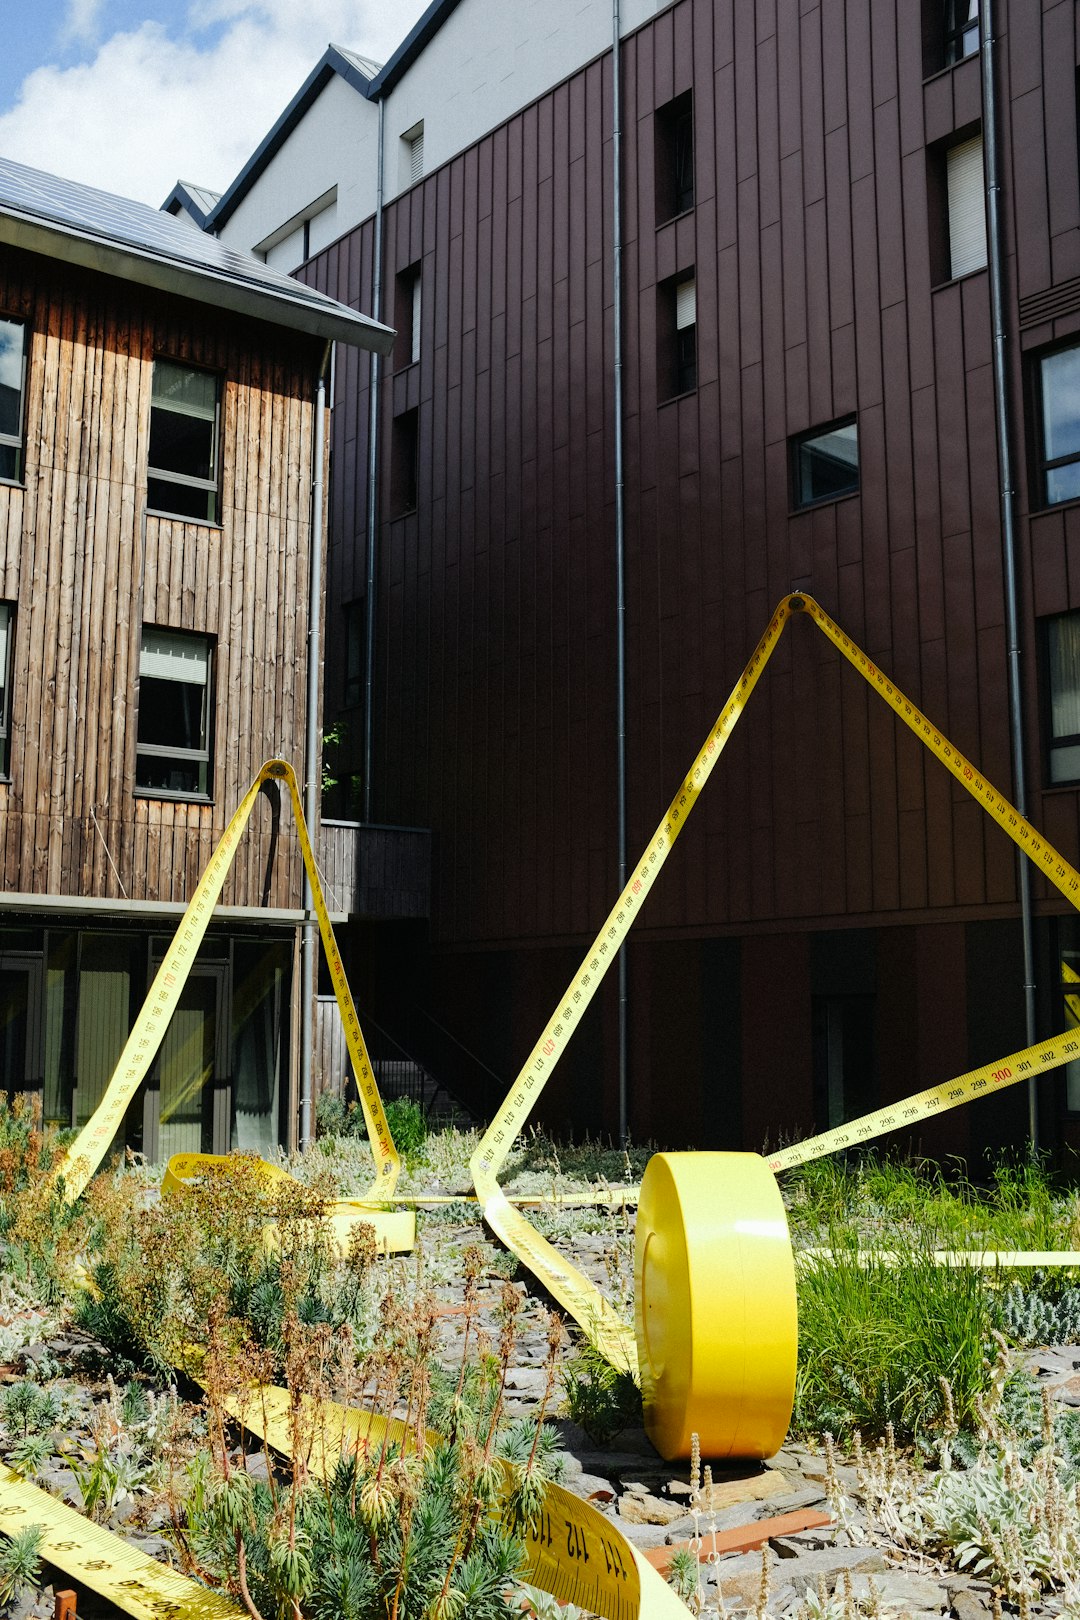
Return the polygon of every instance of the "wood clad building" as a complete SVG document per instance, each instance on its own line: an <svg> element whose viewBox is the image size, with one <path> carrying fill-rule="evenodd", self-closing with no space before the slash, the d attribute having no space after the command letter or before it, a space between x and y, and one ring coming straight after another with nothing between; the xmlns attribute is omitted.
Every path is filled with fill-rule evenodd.
<svg viewBox="0 0 1080 1620"><path fill-rule="evenodd" d="M382 342L383 330L154 210L0 162L0 863L5 887L0 926L0 1089L38 1092L49 1120L80 1125L95 1109L171 935L225 825L265 758L304 759L317 384L332 341ZM225 885L222 906L184 989L150 1082L129 1112L126 1141L154 1159L178 1150L265 1146L295 1137L298 1051L294 967L301 910L301 861L290 810L261 798Z"/></svg>
<svg viewBox="0 0 1080 1620"><path fill-rule="evenodd" d="M986 156L993 134L1001 178L1006 393L1002 402L1013 461L1023 752L1032 818L1075 864L1080 861L1080 174L1076 117L1080 33L1073 5L996 0L991 41L976 1L683 0L625 7L617 67L621 96L623 427L626 591L627 839L630 857L642 848L782 595L806 590L1007 794L1014 794ZM381 264L374 211L338 187L335 241L314 240L323 214L298 207L304 121L317 122L331 73L325 64L210 217L270 257L300 240L269 228L311 216L301 276L358 308L381 280L383 314L399 328L390 364L381 370L370 489L370 362L352 355L337 369L328 610L327 720L349 727L347 771L363 772L365 623L375 620L369 794L371 820L430 826L435 888L429 938L381 940L358 920L353 941L371 1005L405 1044L454 1077L483 1115L510 1082L616 896L618 806L613 174L611 6L552 1L529 63L552 74L485 122L514 69L501 73L500 24L491 0L434 6L391 63L362 82L350 79L358 132L385 120ZM629 945L629 1120L634 1133L675 1145L752 1147L823 1127L1025 1045L1024 965L1014 849L807 623L794 623L651 898ZM549 1119L578 1129L613 1129L618 1119L619 1021L612 982L575 1037L543 1101ZM1036 1034L1075 1023L1080 927L1054 890L1034 881ZM921 1131L916 1145L938 1154L1022 1142L1028 1116L1020 1088ZM1080 1075L1068 1069L1042 1082L1039 1130L1045 1143L1080 1148ZM999 101L993 130L984 103L985 54Z"/></svg>

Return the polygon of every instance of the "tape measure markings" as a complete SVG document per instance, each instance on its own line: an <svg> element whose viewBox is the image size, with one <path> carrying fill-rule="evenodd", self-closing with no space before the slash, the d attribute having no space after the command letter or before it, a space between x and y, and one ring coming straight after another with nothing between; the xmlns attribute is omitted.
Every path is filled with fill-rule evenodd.
<svg viewBox="0 0 1080 1620"><path fill-rule="evenodd" d="M238 1620L245 1612L223 1595L205 1587L143 1553L40 1488L29 1484L0 1462L0 1532L10 1534L29 1525L42 1529L41 1556L138 1620Z"/></svg>
<svg viewBox="0 0 1080 1620"><path fill-rule="evenodd" d="M261 788L269 781L284 781L288 787L315 911L368 1130L380 1195L393 1192L402 1164L394 1146L332 928L310 842L295 772L287 762L273 759L264 764L226 826L169 945L97 1109L70 1146L56 1174L63 1177L65 1195L70 1201L79 1196L111 1145L121 1121L157 1053L232 864L239 841Z"/></svg>
<svg viewBox="0 0 1080 1620"><path fill-rule="evenodd" d="M1080 1039L1058 1035L853 1120L766 1156L769 1167L778 1172L857 1145L937 1113L942 1113L980 1096L1003 1090L1038 1073L1047 1072L1080 1056Z"/></svg>

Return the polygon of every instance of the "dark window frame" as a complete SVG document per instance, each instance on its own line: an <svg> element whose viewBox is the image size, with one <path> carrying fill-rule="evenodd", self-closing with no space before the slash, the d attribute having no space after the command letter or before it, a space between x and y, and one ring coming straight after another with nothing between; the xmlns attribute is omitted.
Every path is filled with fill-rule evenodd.
<svg viewBox="0 0 1080 1620"><path fill-rule="evenodd" d="M694 209L696 201L696 186L693 91L689 89L655 110L654 132L655 196L656 224L662 225Z"/></svg>
<svg viewBox="0 0 1080 1620"><path fill-rule="evenodd" d="M366 681L367 606L365 598L356 598L344 605L345 627L343 641L344 654L343 707L356 709L365 703Z"/></svg>
<svg viewBox="0 0 1080 1620"><path fill-rule="evenodd" d="M694 392L697 388L696 266L691 266L657 284L657 402L663 404ZM679 327L678 322L679 290L690 284L694 285L695 322Z"/></svg>
<svg viewBox="0 0 1080 1620"><path fill-rule="evenodd" d="M392 419L390 482L390 514L393 519L414 513L419 507L419 444L420 436L419 409L415 407L399 413Z"/></svg>
<svg viewBox="0 0 1080 1620"><path fill-rule="evenodd" d="M1053 770L1054 754L1070 748L1080 749L1080 733L1055 733L1053 718L1054 693L1051 646L1052 626L1072 618L1080 628L1080 610L1070 610L1058 614L1048 615L1041 619L1038 624L1040 710L1044 768L1043 775L1044 785L1047 789L1073 788L1080 784L1080 769L1075 776L1055 778Z"/></svg>
<svg viewBox="0 0 1080 1620"><path fill-rule="evenodd" d="M161 353L154 357L154 378L158 373L158 366L168 366L215 379L215 400L210 461L212 476L207 478L156 467L150 461L150 445L147 454L147 510L150 514L184 522L199 523L213 527L221 527L222 400L224 379L220 371ZM166 504L157 504L151 493L152 484L156 495L162 494L162 485L206 494L208 507L212 496L212 510L205 515L175 509ZM151 390L151 446L153 439L155 409L169 412L170 406L154 403L152 379Z"/></svg>
<svg viewBox="0 0 1080 1620"><path fill-rule="evenodd" d="M810 510L823 505L857 496L861 493L861 458L858 454L858 421L856 413L850 413L829 423L816 425L792 437L789 441L790 507L792 511ZM819 495L806 495L801 457L804 450L818 440L823 440L840 429L853 426L856 430L855 440L857 452L854 483Z"/></svg>
<svg viewBox="0 0 1080 1620"><path fill-rule="evenodd" d="M977 8L975 19L962 17L961 13L968 8L968 0L944 0L942 8L942 62L945 67L952 67L978 54L981 44L981 4ZM973 28L975 32L975 45L969 49L964 48L965 38Z"/></svg>
<svg viewBox="0 0 1080 1620"><path fill-rule="evenodd" d="M0 324L22 330L22 347L19 390L19 417L17 433L0 432L0 457L5 450L14 452L14 471L5 472L0 461L0 483L20 485L25 481L25 453L28 380L28 366L31 332L29 322L23 317L0 313Z"/></svg>
<svg viewBox="0 0 1080 1620"><path fill-rule="evenodd" d="M213 801L215 688L216 645L213 636L165 625L143 624L138 666L140 683L136 734L135 794L139 797L206 803ZM201 721L202 747L195 748L182 744L145 742L139 735L143 715L142 662L147 631L199 643L206 657L206 677L203 688ZM193 768L202 775L203 785L193 789L164 787L139 781L140 762L144 760L173 760L183 767Z"/></svg>
<svg viewBox="0 0 1080 1620"><path fill-rule="evenodd" d="M1075 350L1080 358L1080 335L1074 335L1066 341L1033 352L1027 357L1028 373L1029 416L1032 430L1029 437L1030 457L1030 472L1033 510L1048 510L1080 499L1080 492L1052 498L1049 492L1049 474L1061 468L1080 464L1080 433L1075 451L1055 457L1046 456L1047 427L1044 403L1043 372L1044 364L1060 354Z"/></svg>
<svg viewBox="0 0 1080 1620"><path fill-rule="evenodd" d="M423 296L422 261L418 260L398 273L395 279L395 315L394 322L397 332L394 348L394 370L402 370L419 362L421 355Z"/></svg>
<svg viewBox="0 0 1080 1620"><path fill-rule="evenodd" d="M4 631L5 651L2 670L3 684L0 690L0 780L10 780L11 703L12 699L12 674L14 663L14 639L16 619L16 605L13 601L0 601L0 615L5 621Z"/></svg>

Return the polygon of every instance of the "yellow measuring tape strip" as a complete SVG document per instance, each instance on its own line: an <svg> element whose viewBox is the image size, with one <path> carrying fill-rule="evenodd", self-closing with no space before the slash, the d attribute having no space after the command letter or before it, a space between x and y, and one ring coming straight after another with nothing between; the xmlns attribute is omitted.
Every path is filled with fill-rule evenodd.
<svg viewBox="0 0 1080 1620"><path fill-rule="evenodd" d="M808 617L1072 904L1080 906L1080 875L890 680L809 596L791 595L779 604L769 625L631 877L469 1163L488 1224L570 1313L594 1344L613 1364L637 1372L643 1354L641 1304L636 1338L619 1319L601 1293L511 1206L498 1185L498 1174L581 1017L611 965L789 621L795 614ZM1069 1061L1080 1052L1080 1044L1066 1035L1037 1045L773 1155L767 1161L773 1172L873 1137ZM687 1224L687 1212L676 1197L666 1211L672 1247L692 1254L700 1238ZM718 1318L730 1309L730 1301L716 1300ZM650 1390L646 1388L646 1425L650 1427Z"/></svg>
<svg viewBox="0 0 1080 1620"><path fill-rule="evenodd" d="M666 1583L620 1532L615 1522L563 1487L553 1483L546 1486L543 1509L533 1526L521 1534L528 1554L524 1579L555 1597L613 1620L685 1620L687 1610ZM415 1433L402 1423L365 1410L304 1397L305 1427L312 1435L312 1448L305 1460L308 1470L322 1478L331 1475L341 1456L365 1447L377 1451L387 1438L401 1445L415 1444ZM242 1399L227 1400L226 1407L241 1424L288 1457L293 1435L289 1391L276 1386L257 1386ZM439 1436L428 1433L429 1444L439 1444ZM509 1494L511 1479L507 1469L505 1493Z"/></svg>
<svg viewBox="0 0 1080 1620"><path fill-rule="evenodd" d="M74 1199L81 1194L111 1145L127 1109L149 1071L199 949L257 797L267 783L284 783L290 793L301 850L312 892L314 908L355 1075L376 1167L376 1182L367 1197L387 1198L394 1191L402 1164L393 1143L330 920L311 845L295 771L286 761L272 759L263 765L225 829L171 941L98 1108L71 1145L60 1168L67 1198Z"/></svg>
<svg viewBox="0 0 1080 1620"><path fill-rule="evenodd" d="M246 1613L222 1594L213 1592L138 1550L114 1534L87 1520L82 1514L23 1480L0 1462L0 1532L10 1536L32 1525L42 1531L40 1554L45 1559L137 1620L235 1620Z"/></svg>
<svg viewBox="0 0 1080 1620"><path fill-rule="evenodd" d="M368 1194L366 1198L334 1200L326 1206L321 1216L332 1233L339 1253L348 1253L350 1236L359 1221L374 1227L378 1247L385 1253L407 1252L415 1248L415 1214L410 1210L385 1208L374 1202ZM228 1175L232 1160L225 1156L190 1153L171 1156L162 1179L162 1192L174 1194L186 1191L191 1182L210 1175ZM310 1190L279 1166L261 1159L253 1159L254 1168L262 1180L281 1189L291 1187L310 1196ZM271 1224L265 1234L268 1247L276 1247L277 1229Z"/></svg>
<svg viewBox="0 0 1080 1620"><path fill-rule="evenodd" d="M508 1247L526 1264L612 1364L636 1374L639 1365L634 1332L621 1319L601 1292L513 1207L498 1185L498 1175L569 1040L604 978L723 749L791 613L786 604L781 604L599 934L517 1077L505 1101L471 1157L470 1169L486 1221Z"/></svg>

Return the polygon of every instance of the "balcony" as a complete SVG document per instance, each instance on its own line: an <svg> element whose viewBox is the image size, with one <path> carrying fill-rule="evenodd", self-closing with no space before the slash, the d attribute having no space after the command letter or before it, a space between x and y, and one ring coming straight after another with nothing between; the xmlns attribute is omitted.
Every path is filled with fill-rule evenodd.
<svg viewBox="0 0 1080 1620"><path fill-rule="evenodd" d="M324 819L318 832L316 853L330 912L374 920L426 919L430 914L431 878L431 830Z"/></svg>

